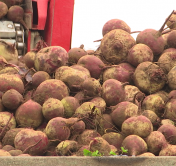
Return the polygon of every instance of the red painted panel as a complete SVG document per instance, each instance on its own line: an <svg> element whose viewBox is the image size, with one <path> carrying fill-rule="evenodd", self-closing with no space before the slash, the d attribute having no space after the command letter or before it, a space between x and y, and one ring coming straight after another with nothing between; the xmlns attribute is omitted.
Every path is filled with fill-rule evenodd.
<svg viewBox="0 0 176 166"><path fill-rule="evenodd" d="M74 4L74 0L50 0L48 9L47 18L46 24L44 32L44 39L47 43L48 45L52 45L52 46L56 45L61 46L64 48L68 51L71 47L72 26L73 20L73 14Z"/></svg>

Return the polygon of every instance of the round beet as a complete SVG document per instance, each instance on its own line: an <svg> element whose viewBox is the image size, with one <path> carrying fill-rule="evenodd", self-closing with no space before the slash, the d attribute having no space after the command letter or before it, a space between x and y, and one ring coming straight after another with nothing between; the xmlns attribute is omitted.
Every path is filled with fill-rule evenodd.
<svg viewBox="0 0 176 166"><path fill-rule="evenodd" d="M21 105L23 101L23 97L17 90L13 89L11 89L7 91L3 94L2 99L2 103L7 109L12 110L16 110L20 105L20 103Z"/></svg>
<svg viewBox="0 0 176 166"><path fill-rule="evenodd" d="M130 135L128 136L124 139L122 143L122 147L125 149L128 149L127 155L132 156L136 156L141 154L147 152L147 145L145 141L140 137L136 135Z"/></svg>
<svg viewBox="0 0 176 166"><path fill-rule="evenodd" d="M96 78L94 79L98 79L100 76L100 75L102 72L105 66L105 64L97 57L93 55L85 55L79 59L77 64L82 66L88 69L90 73L91 77Z"/></svg>
<svg viewBox="0 0 176 166"><path fill-rule="evenodd" d="M159 156L176 156L176 145L167 144L164 148L160 151Z"/></svg>
<svg viewBox="0 0 176 166"><path fill-rule="evenodd" d="M28 127L37 128L42 122L43 121L42 106L38 103L30 99L31 100L29 100L24 103L20 105L16 111L15 117L17 122L20 127Z"/></svg>
<svg viewBox="0 0 176 166"><path fill-rule="evenodd" d="M153 126L151 122L147 117L140 115L141 116L137 116L131 117L125 120L122 124L121 130L124 135L128 136L129 135L133 135L131 134L137 135L143 138L147 137L153 130Z"/></svg>
<svg viewBox="0 0 176 166"><path fill-rule="evenodd" d="M125 92L123 84L119 81L114 79L109 79L105 81L102 86L102 97L105 101L108 107L109 106L113 106L125 100Z"/></svg>
<svg viewBox="0 0 176 166"><path fill-rule="evenodd" d="M1 19L6 15L8 11L8 7L7 6L4 2L0 2L0 19Z"/></svg>
<svg viewBox="0 0 176 166"><path fill-rule="evenodd" d="M61 101L57 99L53 98L48 98L50 99L47 99L44 103L42 107L42 111L43 115L47 121L48 120L49 120L56 117L63 117L64 115L64 107Z"/></svg>
<svg viewBox="0 0 176 166"><path fill-rule="evenodd" d="M24 15L24 12L23 8L17 5L13 5L15 6L11 6L8 11L7 14L8 21L9 20L14 22L21 23L28 31L28 28L26 24L23 19Z"/></svg>
<svg viewBox="0 0 176 166"><path fill-rule="evenodd" d="M34 62L36 54L36 52L32 51L27 52L24 56L24 62L26 66L30 69L30 68L34 68Z"/></svg>

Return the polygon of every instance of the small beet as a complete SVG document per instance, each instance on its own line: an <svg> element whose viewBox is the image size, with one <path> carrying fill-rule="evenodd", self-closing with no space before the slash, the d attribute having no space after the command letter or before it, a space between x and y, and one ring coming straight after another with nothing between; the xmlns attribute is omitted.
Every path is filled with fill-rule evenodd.
<svg viewBox="0 0 176 166"><path fill-rule="evenodd" d="M167 43L170 48L176 48L176 38L175 40L176 36L176 30L174 30L170 32L167 38Z"/></svg>
<svg viewBox="0 0 176 166"><path fill-rule="evenodd" d="M130 135L128 136L123 140L122 145L123 148L128 150L128 151L127 155L132 156L136 156L141 154L147 152L147 145L145 141L140 137L136 135Z"/></svg>
<svg viewBox="0 0 176 166"><path fill-rule="evenodd" d="M39 84L40 84L44 81L52 78L50 76L47 72L43 71L39 71L35 73L32 77L32 84L35 88L39 86Z"/></svg>
<svg viewBox="0 0 176 166"><path fill-rule="evenodd" d="M36 52L32 51L27 52L24 56L24 62L26 66L30 69L30 68L34 68L34 62L36 54Z"/></svg>
<svg viewBox="0 0 176 166"><path fill-rule="evenodd" d="M3 94L2 99L2 103L7 109L11 110L15 110L21 105L23 101L23 97L18 91L14 89L11 89L7 91Z"/></svg>
<svg viewBox="0 0 176 166"><path fill-rule="evenodd" d="M21 150L15 149L16 150L11 150L8 152L12 155L10 156L17 156L23 153Z"/></svg>
<svg viewBox="0 0 176 166"><path fill-rule="evenodd" d="M16 149L12 146L10 145L6 145L2 147L2 149L8 151Z"/></svg>
<svg viewBox="0 0 176 166"><path fill-rule="evenodd" d="M15 6L11 6L8 11L7 14L7 16L8 20L19 23L21 23L25 28L26 29L28 30L28 28L26 24L23 19L24 15L24 11L23 8L17 5L13 5Z"/></svg>
<svg viewBox="0 0 176 166"><path fill-rule="evenodd" d="M176 81L175 77L176 71L176 66L174 66L169 72L167 75L168 83L169 88L172 90L176 90L176 86L175 79Z"/></svg>
<svg viewBox="0 0 176 166"><path fill-rule="evenodd" d="M170 100L166 103L164 113L164 117L165 119L169 119L175 121L176 117L176 99L172 99Z"/></svg>
<svg viewBox="0 0 176 166"><path fill-rule="evenodd" d="M160 151L159 156L176 156L176 145L167 144L164 148Z"/></svg>
<svg viewBox="0 0 176 166"><path fill-rule="evenodd" d="M153 153L147 152L145 153L141 153L143 154L137 155L142 157L145 156L143 157L155 156Z"/></svg>

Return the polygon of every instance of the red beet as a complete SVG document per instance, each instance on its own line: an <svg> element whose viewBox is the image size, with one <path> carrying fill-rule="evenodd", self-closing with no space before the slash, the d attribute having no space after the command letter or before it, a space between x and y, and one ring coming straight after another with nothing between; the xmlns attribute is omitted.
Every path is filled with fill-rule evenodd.
<svg viewBox="0 0 176 166"><path fill-rule="evenodd" d="M0 2L0 19L1 19L6 15L8 11L8 7L7 6L4 2Z"/></svg>
<svg viewBox="0 0 176 166"><path fill-rule="evenodd" d="M131 28L122 20L118 19L112 19L108 21L104 24L102 31L103 36L110 31L114 29L121 29L129 33L131 32Z"/></svg>
<svg viewBox="0 0 176 166"><path fill-rule="evenodd" d="M145 139L146 142L148 147L148 151L156 155L158 155L162 148L166 146L167 142L164 136L161 132L157 131L152 131L154 132L151 132L149 136Z"/></svg>
<svg viewBox="0 0 176 166"><path fill-rule="evenodd" d="M15 5L13 6L11 6L8 11L7 16L8 20L15 22L20 23L28 30L28 28L26 24L23 19L24 15L24 11L22 7Z"/></svg>
<svg viewBox="0 0 176 166"><path fill-rule="evenodd" d="M23 129L16 135L14 140L15 148L23 151L24 154L24 151L28 151L25 153L27 153L33 156L38 156L44 154L47 148L48 144L48 139L45 133L44 133L40 131L36 131L32 129Z"/></svg>
<svg viewBox="0 0 176 166"><path fill-rule="evenodd" d="M176 145L176 127L174 125L170 124L165 124L161 125L158 129L158 131L162 133L165 137L167 141L171 144L172 144Z"/></svg>
<svg viewBox="0 0 176 166"><path fill-rule="evenodd" d="M168 46L172 48L176 48L176 30L174 30L170 32L168 36L167 41Z"/></svg>
<svg viewBox="0 0 176 166"><path fill-rule="evenodd" d="M91 77L96 78L94 79L98 79L105 66L105 64L97 57L93 55L86 55L84 56L79 59L77 64L80 65L81 65L89 70L90 72Z"/></svg>
<svg viewBox="0 0 176 166"><path fill-rule="evenodd" d="M125 92L123 84L119 81L114 79L109 79L105 81L102 86L102 97L105 101L108 107L109 106L113 106L125 100Z"/></svg>

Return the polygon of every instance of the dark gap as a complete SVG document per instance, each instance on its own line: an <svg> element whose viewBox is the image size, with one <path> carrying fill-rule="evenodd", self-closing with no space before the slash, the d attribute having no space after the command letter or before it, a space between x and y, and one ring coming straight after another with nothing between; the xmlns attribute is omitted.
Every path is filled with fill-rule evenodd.
<svg viewBox="0 0 176 166"><path fill-rule="evenodd" d="M38 13L37 2L32 1L33 13L33 24L38 25Z"/></svg>

